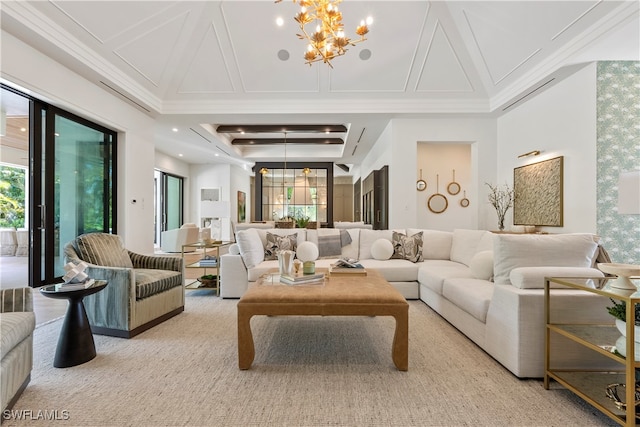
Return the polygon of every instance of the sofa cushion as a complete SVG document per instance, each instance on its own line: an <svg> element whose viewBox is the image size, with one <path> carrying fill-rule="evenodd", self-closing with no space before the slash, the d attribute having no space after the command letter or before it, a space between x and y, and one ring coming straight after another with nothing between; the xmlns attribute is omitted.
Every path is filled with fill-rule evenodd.
<svg viewBox="0 0 640 427"><path fill-rule="evenodd" d="M450 278L444 281L442 294L446 299L478 320L485 323L488 310L494 291L494 284L485 280L477 279Z"/></svg>
<svg viewBox="0 0 640 427"><path fill-rule="evenodd" d="M478 230L456 229L453 232L452 242L450 256L450 260L453 261L459 262L468 266L470 265L471 260L476 253L483 250L491 250L492 246L491 233L485 230Z"/></svg>
<svg viewBox="0 0 640 427"><path fill-rule="evenodd" d="M77 237L75 240L75 248L79 258L88 263L97 265L110 267L133 268L131 260L128 253L121 240L120 236L111 234L101 233L88 233Z"/></svg>
<svg viewBox="0 0 640 427"><path fill-rule="evenodd" d="M262 242L263 248L267 242L267 233L269 233L280 236L284 236L294 234L296 234L297 245L307 240L306 235L307 229L295 229L273 228L271 229L256 229L257 232Z"/></svg>
<svg viewBox="0 0 640 427"><path fill-rule="evenodd" d="M481 251L475 254L472 258L469 266L474 277L478 279L493 281L493 265L494 261L493 256L493 251L488 250L486 251Z"/></svg>
<svg viewBox="0 0 640 427"><path fill-rule="evenodd" d="M169 270L147 269L135 269L135 273L136 299L138 300L149 297L175 287L183 285L182 280L182 274L179 272Z"/></svg>
<svg viewBox="0 0 640 427"><path fill-rule="evenodd" d="M266 243L264 249L264 260L273 260L277 258L277 252L284 250L297 251L297 233L294 233L282 236L268 232L266 234Z"/></svg>
<svg viewBox="0 0 640 427"><path fill-rule="evenodd" d="M597 252L598 246L593 235L587 234L532 235L516 235L496 234L494 238L494 280L496 284L511 284L509 276L512 269L520 267L536 267L540 266L559 267L590 267Z"/></svg>
<svg viewBox="0 0 640 427"><path fill-rule="evenodd" d="M408 236L403 233L392 231L392 243L394 251L392 258L401 259L405 259L415 263L422 261L423 232L419 232L413 235Z"/></svg>
<svg viewBox="0 0 640 427"><path fill-rule="evenodd" d="M375 230L361 229L360 231L359 244L360 242L359 251L359 260L368 259L372 259L371 248L376 240L383 238L391 241L393 230Z"/></svg>
<svg viewBox="0 0 640 427"><path fill-rule="evenodd" d="M413 235L419 232L423 232L423 240L422 253L423 259L446 260L450 260L453 232L433 230L411 229L411 228L406 231L408 235Z"/></svg>
<svg viewBox="0 0 640 427"><path fill-rule="evenodd" d="M371 248L372 257L377 260L387 260L391 258L394 254L394 248L393 244L389 241L385 239L379 239L374 242Z"/></svg>
<svg viewBox="0 0 640 427"><path fill-rule="evenodd" d="M0 314L0 353L3 357L9 353L15 346L21 342L31 334L35 327L35 317L34 312L9 312Z"/></svg>
<svg viewBox="0 0 640 427"><path fill-rule="evenodd" d="M600 270L592 268L574 267L519 267L510 271L510 281L512 285L521 289L540 289L544 288L544 283L545 277L604 277L604 275ZM550 283L550 288L568 288L565 286L554 282Z"/></svg>
<svg viewBox="0 0 640 427"><path fill-rule="evenodd" d="M420 267L421 263L413 263L407 260L396 259L382 260L369 259L365 260L361 260L361 264L367 269L377 269L385 279L390 282L401 282L416 281L418 277L418 271Z"/></svg>
<svg viewBox="0 0 640 427"><path fill-rule="evenodd" d="M445 279L450 278L474 278L469 267L456 262L443 260L425 260L420 267L418 273L418 280L420 284L425 286L440 296L442 293L442 287Z"/></svg>
<svg viewBox="0 0 640 427"><path fill-rule="evenodd" d="M264 261L264 246L256 229L251 229L243 230L236 232L236 238L241 256L247 268L250 269L258 265Z"/></svg>

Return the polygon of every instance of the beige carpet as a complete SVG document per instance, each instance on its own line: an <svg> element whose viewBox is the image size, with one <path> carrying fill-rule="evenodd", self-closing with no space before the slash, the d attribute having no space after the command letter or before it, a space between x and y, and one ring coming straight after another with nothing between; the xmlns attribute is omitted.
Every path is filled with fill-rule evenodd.
<svg viewBox="0 0 640 427"><path fill-rule="evenodd" d="M134 426L188 425L199 426L552 426L617 425L562 388L546 391L539 380L519 380L419 301L410 302L410 339L409 372L400 372L395 369L390 355L394 324L391 318L377 317L304 318L256 317L252 322L256 344L256 359L251 370L241 371L237 369L236 336L236 300L221 300L204 291L187 292L186 312L130 340L95 336L98 356L87 364L65 369L52 368L52 361L61 320L38 327L35 333L35 360L32 381L13 410L26 410L31 419L48 411L68 420L5 421L2 425Z"/></svg>

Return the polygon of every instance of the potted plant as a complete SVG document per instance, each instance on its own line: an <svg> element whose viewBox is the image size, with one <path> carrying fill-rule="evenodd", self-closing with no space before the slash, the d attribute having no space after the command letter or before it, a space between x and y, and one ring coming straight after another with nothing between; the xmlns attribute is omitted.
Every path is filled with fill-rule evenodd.
<svg viewBox="0 0 640 427"><path fill-rule="evenodd" d="M216 276L211 274L207 274L199 277L197 280L201 283L203 287L215 287L216 280Z"/></svg>
<svg viewBox="0 0 640 427"><path fill-rule="evenodd" d="M506 213L513 205L514 197L514 190L506 184L502 187L496 185L494 186L488 183L484 183L491 189L488 198L489 202L496 210L498 218L498 227L500 231L504 231L504 221Z"/></svg>
<svg viewBox="0 0 640 427"><path fill-rule="evenodd" d="M311 219L307 216L304 216L300 215L295 218L296 227L299 228L306 228L310 220Z"/></svg>
<svg viewBox="0 0 640 427"><path fill-rule="evenodd" d="M616 325L618 329L623 336L626 336L626 305L625 301L618 302L612 299L610 299L612 303L612 307L607 307L607 311L616 319ZM635 328L634 337L636 342L640 342L640 304L636 304L635 307L635 322L634 320Z"/></svg>

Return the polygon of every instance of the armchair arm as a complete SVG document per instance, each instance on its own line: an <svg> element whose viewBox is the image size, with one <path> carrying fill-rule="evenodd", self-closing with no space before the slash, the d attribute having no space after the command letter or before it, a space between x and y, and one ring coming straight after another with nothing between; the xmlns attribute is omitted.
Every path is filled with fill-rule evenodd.
<svg viewBox="0 0 640 427"><path fill-rule="evenodd" d="M33 302L32 289L28 287L23 288L13 288L0 290L0 313L17 312L33 312Z"/></svg>
<svg viewBox="0 0 640 427"><path fill-rule="evenodd" d="M157 256L143 255L128 251L130 257L134 268L156 269L167 270L171 270L181 272L182 270L182 258L175 256Z"/></svg>

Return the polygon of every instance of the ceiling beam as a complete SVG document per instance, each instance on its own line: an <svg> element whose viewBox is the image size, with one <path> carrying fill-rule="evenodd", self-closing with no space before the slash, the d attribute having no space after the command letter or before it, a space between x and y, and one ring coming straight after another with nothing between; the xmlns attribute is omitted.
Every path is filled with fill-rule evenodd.
<svg viewBox="0 0 640 427"><path fill-rule="evenodd" d="M339 124L299 125L293 124L271 125L220 125L215 129L219 133L238 133L242 132L247 133L281 133L285 132L290 133L343 133L347 131L346 126Z"/></svg>
<svg viewBox="0 0 640 427"><path fill-rule="evenodd" d="M340 138L286 138L288 139L280 138L238 138L230 140L232 145L263 145L286 144L302 144L307 145L311 144L326 145L344 144L344 141Z"/></svg>

